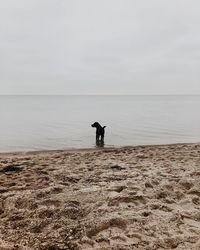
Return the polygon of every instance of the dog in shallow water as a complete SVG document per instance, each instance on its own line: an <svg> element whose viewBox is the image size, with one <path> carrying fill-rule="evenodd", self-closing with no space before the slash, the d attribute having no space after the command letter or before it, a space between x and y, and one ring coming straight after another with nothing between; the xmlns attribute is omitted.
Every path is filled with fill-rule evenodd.
<svg viewBox="0 0 200 250"><path fill-rule="evenodd" d="M104 140L105 128L107 126L103 126L103 127L97 122L93 123L91 126L96 128L96 142L98 143L100 140L103 144Z"/></svg>

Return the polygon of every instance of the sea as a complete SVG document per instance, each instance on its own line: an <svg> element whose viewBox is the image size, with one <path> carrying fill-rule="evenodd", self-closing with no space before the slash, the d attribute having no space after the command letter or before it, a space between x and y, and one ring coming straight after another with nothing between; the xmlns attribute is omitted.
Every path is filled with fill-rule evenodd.
<svg viewBox="0 0 200 250"><path fill-rule="evenodd" d="M95 139L95 128L90 127L92 123L99 122L102 126L106 126L105 131L105 136L104 147L114 147L144 145L150 145L180 143L196 143L200 142L200 96L196 95L170 96L166 95L146 96L133 95L111 96L100 96L40 95L0 95L0 152L30 151L41 150L70 149L89 148L93 148L97 147Z"/></svg>

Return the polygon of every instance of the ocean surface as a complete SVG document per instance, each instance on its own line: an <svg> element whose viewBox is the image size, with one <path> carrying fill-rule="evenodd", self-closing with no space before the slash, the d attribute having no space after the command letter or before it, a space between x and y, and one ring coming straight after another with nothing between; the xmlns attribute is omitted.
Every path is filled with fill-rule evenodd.
<svg viewBox="0 0 200 250"><path fill-rule="evenodd" d="M93 122L98 121L102 126L106 126L105 143L104 147L117 146L160 144L182 143L189 142L200 142L200 96L0 96L0 152L60 149L85 148L96 147L95 138L95 129L90 126Z"/></svg>

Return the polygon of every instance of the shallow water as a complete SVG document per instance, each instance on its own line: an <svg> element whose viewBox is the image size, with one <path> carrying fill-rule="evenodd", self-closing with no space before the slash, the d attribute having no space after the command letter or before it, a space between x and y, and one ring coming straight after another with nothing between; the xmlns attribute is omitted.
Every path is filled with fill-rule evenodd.
<svg viewBox="0 0 200 250"><path fill-rule="evenodd" d="M117 146L176 143L185 142L200 142L200 96L0 96L0 115L1 119L0 126L0 152L13 151L21 151L51 149L63 149L74 148L95 147L95 129L91 127L92 122L98 121L102 125L106 125L105 146Z"/></svg>

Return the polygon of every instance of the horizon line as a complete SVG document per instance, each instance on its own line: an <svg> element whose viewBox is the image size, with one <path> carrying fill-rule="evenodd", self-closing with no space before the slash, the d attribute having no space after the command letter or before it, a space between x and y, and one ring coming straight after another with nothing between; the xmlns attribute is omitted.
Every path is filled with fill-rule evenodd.
<svg viewBox="0 0 200 250"><path fill-rule="evenodd" d="M0 94L0 96L199 96L200 94L200 93L198 94Z"/></svg>

